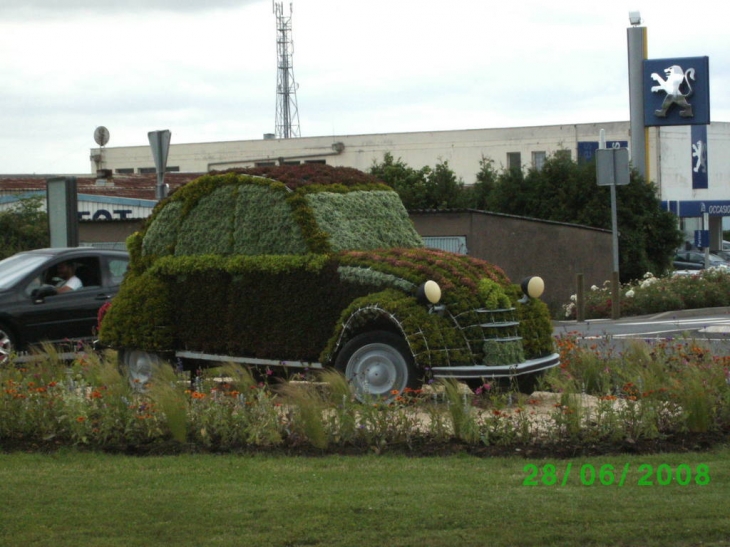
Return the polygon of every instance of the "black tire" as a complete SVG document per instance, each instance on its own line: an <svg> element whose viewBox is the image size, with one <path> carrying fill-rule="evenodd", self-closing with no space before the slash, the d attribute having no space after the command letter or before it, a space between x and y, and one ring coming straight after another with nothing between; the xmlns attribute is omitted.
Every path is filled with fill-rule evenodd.
<svg viewBox="0 0 730 547"><path fill-rule="evenodd" d="M375 331L357 335L345 345L336 358L335 367L344 374L358 399L364 402L375 400L389 401L408 388L414 388L417 384L413 357L407 344L401 337L386 331Z"/></svg>
<svg viewBox="0 0 730 547"><path fill-rule="evenodd" d="M17 349L17 345L15 337L12 331L0 323L0 365L4 365L9 361L10 357Z"/></svg>
<svg viewBox="0 0 730 547"><path fill-rule="evenodd" d="M544 370L539 372L534 372L520 375L515 378L516 389L521 393L529 395L533 393L539 387L544 374Z"/></svg>
<svg viewBox="0 0 730 547"><path fill-rule="evenodd" d="M162 357L158 354L135 349L125 349L119 351L119 365L128 377L130 384L133 388L142 390L153 377L156 369L165 362Z"/></svg>

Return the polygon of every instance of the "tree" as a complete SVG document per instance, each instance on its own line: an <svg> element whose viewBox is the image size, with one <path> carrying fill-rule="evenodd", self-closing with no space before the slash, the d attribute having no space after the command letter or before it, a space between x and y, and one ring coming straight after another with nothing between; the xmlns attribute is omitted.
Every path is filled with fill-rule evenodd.
<svg viewBox="0 0 730 547"><path fill-rule="evenodd" d="M43 211L41 198L32 197L19 200L13 207L0 213L0 260L21 251L50 246L47 214Z"/></svg>
<svg viewBox="0 0 730 547"><path fill-rule="evenodd" d="M462 198L463 182L457 179L456 175L449 167L447 161L440 161L433 169L429 171L426 177L426 190L427 194L426 199L428 208L433 209L438 209L457 208L462 206Z"/></svg>
<svg viewBox="0 0 730 547"><path fill-rule="evenodd" d="M383 162L378 164L374 161L369 172L396 190L407 209L411 210L428 208L427 204L426 180L430 170L427 166L420 170L416 170L410 167L400 159L396 161L389 152L384 154Z"/></svg>
<svg viewBox="0 0 730 547"><path fill-rule="evenodd" d="M496 186L499 174L494 167L494 160L487 158L483 154L479 162L480 169L476 176L476 182L472 185L462 187L462 203L464 207L482 210L489 210L488 202Z"/></svg>
<svg viewBox="0 0 730 547"><path fill-rule="evenodd" d="M411 168L400 159L395 161L391 153L385 153L382 164L374 162L369 172L396 190L408 210L457 208L463 206L463 181L457 178L447 161L440 161L433 169L425 165L419 170Z"/></svg>

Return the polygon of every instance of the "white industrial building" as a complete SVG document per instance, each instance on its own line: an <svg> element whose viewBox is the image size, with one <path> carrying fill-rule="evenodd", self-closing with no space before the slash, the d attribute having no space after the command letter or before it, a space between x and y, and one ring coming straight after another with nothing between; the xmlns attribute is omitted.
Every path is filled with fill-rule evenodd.
<svg viewBox="0 0 730 547"><path fill-rule="evenodd" d="M312 162L351 167L366 171L388 153L416 169L443 161L467 184L473 184L482 157L493 160L496 168L540 168L546 157L562 150L569 152L574 159L590 159L598 146L601 129L609 146L628 146L630 139L629 121L604 123L403 133L327 136L278 139L266 134L263 139L204 143L174 143L174 129L167 164L168 172L199 173L247 166ZM656 183L665 206L681 216L683 228L690 238L694 230L701 228L702 213L708 213L712 248L717 248L722 238L723 217L730 217L730 123L720 122L707 127L706 158L702 158L708 170L708 188L692 189L692 171L700 165L691 138L690 126L647 127L647 178ZM149 145L91 149L91 170L109 169L114 175L155 173Z"/></svg>

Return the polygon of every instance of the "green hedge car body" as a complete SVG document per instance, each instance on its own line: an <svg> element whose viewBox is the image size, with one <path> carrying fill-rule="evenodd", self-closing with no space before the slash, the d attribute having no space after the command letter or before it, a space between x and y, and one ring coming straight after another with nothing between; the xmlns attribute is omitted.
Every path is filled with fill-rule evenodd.
<svg viewBox="0 0 730 547"><path fill-rule="evenodd" d="M101 341L117 349L135 381L146 381L155 362L175 357L186 362L239 362L253 365L311 368L334 367L343 371L359 396L386 398L431 378L485 379L538 373L558 364L547 307L539 300L525 296L497 267L472 257L424 248L396 192L351 168L307 167L266 171L263 176L242 171L202 176L159 203L143 230L130 237L128 245L132 259L129 272L101 327Z"/></svg>

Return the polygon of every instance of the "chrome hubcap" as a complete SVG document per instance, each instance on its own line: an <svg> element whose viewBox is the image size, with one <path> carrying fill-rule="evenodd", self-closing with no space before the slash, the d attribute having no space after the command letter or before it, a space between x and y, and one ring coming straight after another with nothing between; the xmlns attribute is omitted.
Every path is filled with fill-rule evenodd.
<svg viewBox="0 0 730 547"><path fill-rule="evenodd" d="M352 383L357 393L378 396L391 396L393 391L401 392L406 388L408 370L407 365L402 355L388 344L374 343L366 345L354 352L348 363L346 370L347 379Z"/></svg>

